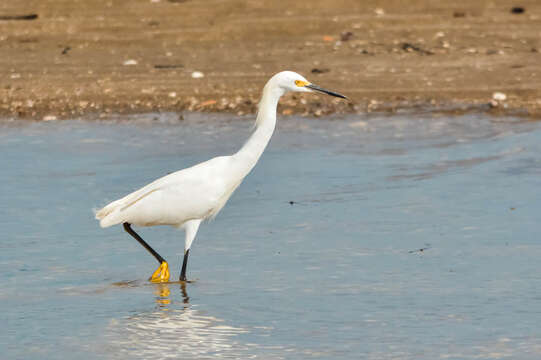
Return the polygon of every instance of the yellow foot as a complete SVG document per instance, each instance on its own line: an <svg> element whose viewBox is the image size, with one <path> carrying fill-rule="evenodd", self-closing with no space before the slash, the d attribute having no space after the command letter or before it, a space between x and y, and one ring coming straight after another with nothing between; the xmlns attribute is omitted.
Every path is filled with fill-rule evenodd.
<svg viewBox="0 0 541 360"><path fill-rule="evenodd" d="M152 275L149 279L149 281L157 283L164 282L168 282L170 277L168 263L164 261Z"/></svg>

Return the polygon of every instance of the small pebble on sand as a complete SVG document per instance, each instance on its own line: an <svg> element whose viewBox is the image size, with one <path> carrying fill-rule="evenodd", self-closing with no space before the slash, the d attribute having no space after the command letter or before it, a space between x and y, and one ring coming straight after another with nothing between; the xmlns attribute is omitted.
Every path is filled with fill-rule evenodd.
<svg viewBox="0 0 541 360"><path fill-rule="evenodd" d="M57 117L53 115L47 115L42 118L43 121L53 121L57 120Z"/></svg>
<svg viewBox="0 0 541 360"><path fill-rule="evenodd" d="M498 101L505 101L507 98L506 94L505 94L501 92L494 92L492 96L492 99Z"/></svg>
<svg viewBox="0 0 541 360"><path fill-rule="evenodd" d="M203 78L205 76L204 73L203 73L199 71L194 71L193 73L192 71L191 77L195 79Z"/></svg>

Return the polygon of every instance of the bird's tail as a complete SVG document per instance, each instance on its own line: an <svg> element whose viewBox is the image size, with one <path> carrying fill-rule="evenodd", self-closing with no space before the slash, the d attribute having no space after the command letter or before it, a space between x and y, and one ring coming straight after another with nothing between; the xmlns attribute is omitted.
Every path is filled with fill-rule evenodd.
<svg viewBox="0 0 541 360"><path fill-rule="evenodd" d="M122 199L119 200L115 201L96 211L95 212L95 218L100 221L100 226L103 228L118 224L123 221L120 218L120 210L122 207Z"/></svg>

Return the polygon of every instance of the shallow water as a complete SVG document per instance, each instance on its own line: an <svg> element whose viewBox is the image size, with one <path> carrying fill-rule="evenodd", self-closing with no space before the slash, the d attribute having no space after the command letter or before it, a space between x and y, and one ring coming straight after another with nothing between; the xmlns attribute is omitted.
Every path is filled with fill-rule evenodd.
<svg viewBox="0 0 541 360"><path fill-rule="evenodd" d="M213 115L186 114L183 121L173 114L122 117L114 121L79 121L36 123L0 122L0 181L2 185L1 217L0 300L3 308L0 344L5 359L63 359L74 353L78 359L136 358L385 359L538 359L541 355L541 287L539 227L541 208L541 126L537 123L477 116L449 117L408 116L316 119L281 119L272 142L259 163L215 220L202 226L192 249L188 274L193 283L156 285L145 282L157 265L154 259L119 227L100 229L91 211L164 174L223 153L233 153L250 133L250 120ZM178 277L184 234L168 227L142 228L140 232L171 264L174 278Z"/></svg>

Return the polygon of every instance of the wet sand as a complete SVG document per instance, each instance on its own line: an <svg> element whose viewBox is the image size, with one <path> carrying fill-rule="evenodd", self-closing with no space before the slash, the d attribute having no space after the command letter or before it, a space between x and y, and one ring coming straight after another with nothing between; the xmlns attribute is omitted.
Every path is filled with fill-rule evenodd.
<svg viewBox="0 0 541 360"><path fill-rule="evenodd" d="M317 115L379 111L422 110L455 112L476 111L541 117L540 62L541 3L534 1L416 1L406 5L401 1L314 0L309 2L144 0L126 2L109 0L47 1L30 0L22 2L1 2L0 10L0 115L40 119L68 118L87 115L106 117L110 114L158 111L224 111L240 114L255 113L260 91L267 78L277 71L288 69L300 72L315 83L347 94L352 99L349 103L328 97L289 95L280 106L279 113ZM502 92L506 100L493 100L494 92ZM204 77L192 78L193 72L201 72Z"/></svg>

